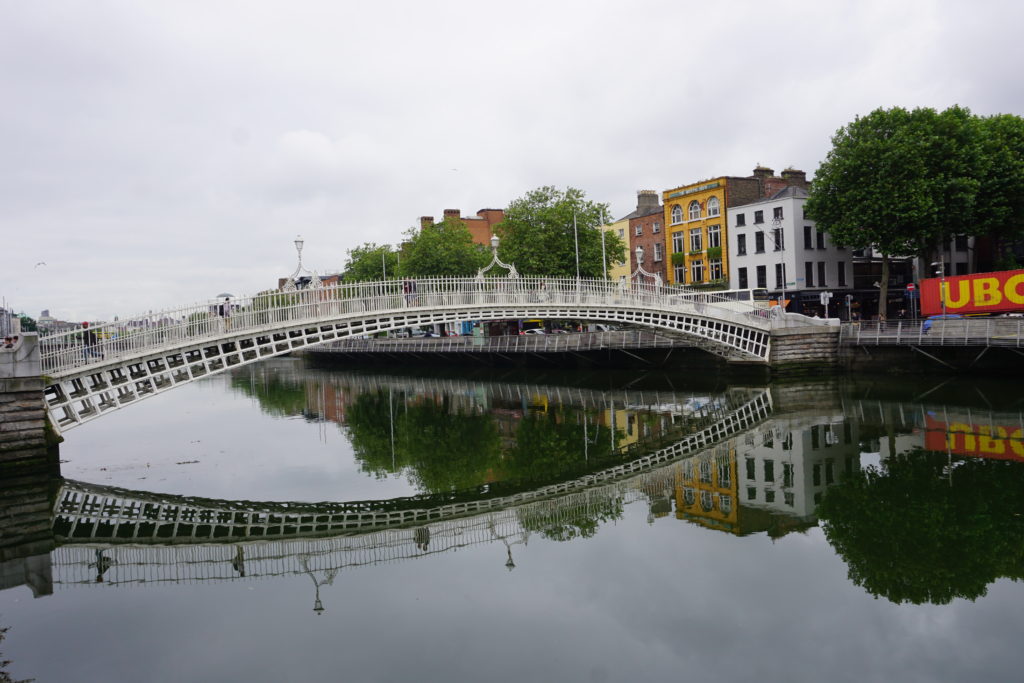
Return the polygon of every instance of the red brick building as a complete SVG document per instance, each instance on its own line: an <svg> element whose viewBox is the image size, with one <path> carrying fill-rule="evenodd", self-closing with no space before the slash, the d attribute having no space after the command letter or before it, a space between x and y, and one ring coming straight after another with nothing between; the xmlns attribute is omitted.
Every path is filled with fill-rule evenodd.
<svg viewBox="0 0 1024 683"><path fill-rule="evenodd" d="M656 191L642 190L637 192L637 209L619 220L629 219L628 236L631 274L637 270L637 261L636 250L637 246L642 247L644 256L644 270L661 275L664 281L667 275L666 264L668 259L665 250L665 239L663 221L663 209Z"/></svg>
<svg viewBox="0 0 1024 683"><path fill-rule="evenodd" d="M460 209L445 209L443 213L443 220L454 220L461 221L468 229L472 237L472 242L489 247L491 237L494 233L494 227L504 220L504 211L500 209L482 209L476 213L476 217L462 216ZM423 216L419 218L421 229L431 226L435 223L433 216Z"/></svg>

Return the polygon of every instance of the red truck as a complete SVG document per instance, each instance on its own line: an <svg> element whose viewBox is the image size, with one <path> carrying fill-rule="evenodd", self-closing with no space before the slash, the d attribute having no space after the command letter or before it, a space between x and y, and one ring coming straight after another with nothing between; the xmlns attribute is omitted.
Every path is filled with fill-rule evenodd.
<svg viewBox="0 0 1024 683"><path fill-rule="evenodd" d="M957 276L946 276L945 281L945 312L940 297L940 286L943 278L932 278L921 280L920 287L921 315L924 317L943 314L979 314L1024 313L1024 270L1012 270Z"/></svg>

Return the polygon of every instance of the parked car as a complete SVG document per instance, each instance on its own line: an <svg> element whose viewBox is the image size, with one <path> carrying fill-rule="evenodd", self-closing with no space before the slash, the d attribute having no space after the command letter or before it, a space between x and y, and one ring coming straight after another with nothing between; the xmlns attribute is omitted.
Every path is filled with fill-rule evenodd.
<svg viewBox="0 0 1024 683"><path fill-rule="evenodd" d="M546 334L545 330L538 328L534 328L530 329L524 330L524 334L531 335L542 335Z"/></svg>

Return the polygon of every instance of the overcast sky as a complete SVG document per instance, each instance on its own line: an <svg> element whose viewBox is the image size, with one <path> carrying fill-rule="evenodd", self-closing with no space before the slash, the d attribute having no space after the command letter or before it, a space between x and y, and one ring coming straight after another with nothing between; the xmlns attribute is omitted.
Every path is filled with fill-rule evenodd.
<svg viewBox="0 0 1024 683"><path fill-rule="evenodd" d="M660 190L718 175L748 175L756 163L814 171L827 152L835 129L877 107L965 105L978 114L1024 113L1019 70L1024 61L1024 4L1014 0L968 3L936 0L719 2L523 1L499 4L478 0L161 2L42 1L0 3L0 293L16 310L74 320L108 318L268 288L295 268L295 234L305 236L304 263L325 273L342 268L347 250L366 241L397 244L419 216L501 207L539 185L576 186L620 216L633 209L637 189Z"/></svg>

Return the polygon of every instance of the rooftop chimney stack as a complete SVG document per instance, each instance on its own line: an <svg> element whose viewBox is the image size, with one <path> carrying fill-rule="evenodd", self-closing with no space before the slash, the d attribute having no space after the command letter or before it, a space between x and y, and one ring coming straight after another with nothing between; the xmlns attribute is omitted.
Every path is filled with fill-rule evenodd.
<svg viewBox="0 0 1024 683"><path fill-rule="evenodd" d="M804 171L791 168L787 168L786 170L782 171L781 176L787 183L788 185L807 189L806 173Z"/></svg>
<svg viewBox="0 0 1024 683"><path fill-rule="evenodd" d="M659 206L659 196L657 192L652 190L639 190L637 193L637 212L640 213L657 209Z"/></svg>

